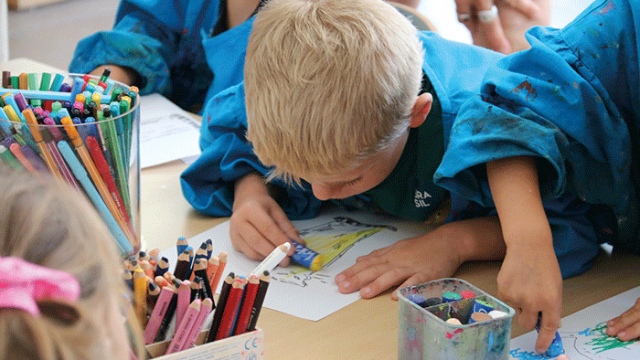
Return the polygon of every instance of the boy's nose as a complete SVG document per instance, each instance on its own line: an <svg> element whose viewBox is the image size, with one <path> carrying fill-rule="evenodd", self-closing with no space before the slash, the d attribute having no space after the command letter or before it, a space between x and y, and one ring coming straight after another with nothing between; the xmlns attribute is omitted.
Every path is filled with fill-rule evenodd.
<svg viewBox="0 0 640 360"><path fill-rule="evenodd" d="M319 184L313 184L311 185L314 196L320 200L327 200L332 198L332 194L333 192L331 188L327 186Z"/></svg>

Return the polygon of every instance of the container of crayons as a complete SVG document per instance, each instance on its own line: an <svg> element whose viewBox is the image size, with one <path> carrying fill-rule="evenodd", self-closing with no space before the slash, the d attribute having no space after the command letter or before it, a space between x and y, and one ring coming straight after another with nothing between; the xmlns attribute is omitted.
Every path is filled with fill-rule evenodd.
<svg viewBox="0 0 640 360"><path fill-rule="evenodd" d="M29 171L46 181L59 181L83 192L94 205L111 232L123 256L133 254L140 250L139 145L140 104L137 88L111 80L107 69L101 76L71 74L31 73L11 74L4 70L0 91L0 162L18 171Z"/></svg>
<svg viewBox="0 0 640 360"><path fill-rule="evenodd" d="M264 332L256 326L270 281L270 271L262 271L260 275L250 274L244 276L230 272L225 276L227 253L213 254L213 241L209 239L201 243L196 250L181 236L176 245L176 261L170 260L174 254L154 251L155 256L142 252L125 260L125 279L133 291L135 313L143 329L143 336L149 358L167 359L221 359L250 358L258 360L264 358ZM215 296L217 285L221 285L219 296Z"/></svg>
<svg viewBox="0 0 640 360"><path fill-rule="evenodd" d="M464 280L452 278L446 278L403 288L398 291L399 303L399 330L398 359L427 359L450 360L466 359L489 360L505 360L509 358L511 331L511 321L516 312L512 308Z"/></svg>

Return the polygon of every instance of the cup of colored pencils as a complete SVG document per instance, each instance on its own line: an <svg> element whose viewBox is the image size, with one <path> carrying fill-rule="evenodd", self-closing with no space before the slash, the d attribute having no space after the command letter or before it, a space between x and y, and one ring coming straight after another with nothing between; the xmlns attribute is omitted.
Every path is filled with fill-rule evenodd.
<svg viewBox="0 0 640 360"><path fill-rule="evenodd" d="M77 74L27 73L14 74L4 71L0 92L0 162L4 163L17 171L28 171L46 181L60 181L84 193L94 205L111 232L115 241L123 255L135 254L140 250L139 163L139 147L140 101L137 88L111 80L108 69L100 76L81 75Z"/></svg>

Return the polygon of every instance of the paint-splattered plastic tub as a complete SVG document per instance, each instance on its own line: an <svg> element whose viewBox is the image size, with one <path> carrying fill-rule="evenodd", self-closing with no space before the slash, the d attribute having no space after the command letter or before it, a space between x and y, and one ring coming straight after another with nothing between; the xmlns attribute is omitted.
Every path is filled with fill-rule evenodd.
<svg viewBox="0 0 640 360"><path fill-rule="evenodd" d="M511 332L511 322L515 312L512 308L464 280L452 278L446 278L403 288L398 291L399 301L399 328L398 359L407 360L412 359L445 360L507 360L509 355ZM459 293L470 290L476 297L423 307L411 300L417 294L425 298L442 297L444 293L453 292ZM467 324L476 299L489 304L496 310L503 312L502 317L484 321ZM450 324L445 321L452 316L461 319L462 325Z"/></svg>

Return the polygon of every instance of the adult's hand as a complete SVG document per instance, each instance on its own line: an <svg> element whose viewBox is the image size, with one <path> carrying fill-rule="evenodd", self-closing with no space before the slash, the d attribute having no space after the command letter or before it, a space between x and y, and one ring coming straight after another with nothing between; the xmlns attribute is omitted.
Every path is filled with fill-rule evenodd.
<svg viewBox="0 0 640 360"><path fill-rule="evenodd" d="M537 25L548 26L550 21L551 0L455 0L458 18L471 32L474 44L507 54L530 48L523 34L532 27Z"/></svg>

